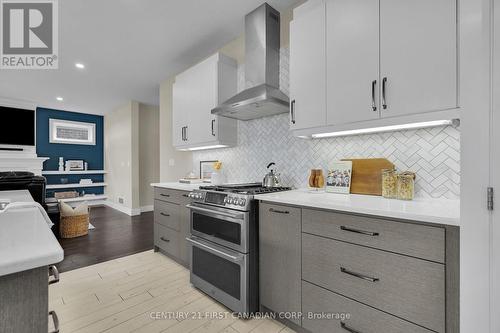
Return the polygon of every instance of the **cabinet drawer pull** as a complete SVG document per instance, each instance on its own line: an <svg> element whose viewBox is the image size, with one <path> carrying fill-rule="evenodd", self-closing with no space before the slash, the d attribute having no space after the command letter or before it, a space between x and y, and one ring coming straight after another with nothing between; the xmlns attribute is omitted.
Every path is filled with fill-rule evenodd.
<svg viewBox="0 0 500 333"><path fill-rule="evenodd" d="M291 101L290 106L290 111L291 123L294 124L296 123L295 118L295 99Z"/></svg>
<svg viewBox="0 0 500 333"><path fill-rule="evenodd" d="M341 328L349 332L354 333L361 333L363 332L354 329L350 327L343 322L340 322L340 324Z"/></svg>
<svg viewBox="0 0 500 333"><path fill-rule="evenodd" d="M285 214L289 214L290 212L288 211L278 210L271 208L270 207L269 211L274 213Z"/></svg>
<svg viewBox="0 0 500 333"><path fill-rule="evenodd" d="M49 278L49 280L48 284L50 285L51 284L58 283L60 280L59 272L56 266L55 265L51 265L50 267L49 265L49 277L52 276L55 278L51 280Z"/></svg>
<svg viewBox="0 0 500 333"><path fill-rule="evenodd" d="M167 217L170 217L170 214L165 213L161 212L160 215Z"/></svg>
<svg viewBox="0 0 500 333"><path fill-rule="evenodd" d="M215 136L214 127L215 123L215 119L214 118L211 122L211 132L212 136Z"/></svg>
<svg viewBox="0 0 500 333"><path fill-rule="evenodd" d="M182 194L182 196L187 198L190 196L187 194Z"/></svg>
<svg viewBox="0 0 500 333"><path fill-rule="evenodd" d="M163 237L163 236L159 238L161 239L159 240L161 240L168 243L169 241L170 243L170 240Z"/></svg>
<svg viewBox="0 0 500 333"><path fill-rule="evenodd" d="M51 316L53 321L54 326L54 330L51 332L49 333L59 333L59 320L57 315L55 311L49 311L49 316Z"/></svg>
<svg viewBox="0 0 500 333"><path fill-rule="evenodd" d="M386 91L387 77L384 77L382 80L382 105L383 109L387 109L386 96Z"/></svg>
<svg viewBox="0 0 500 333"><path fill-rule="evenodd" d="M372 109L373 111L377 111L376 101L375 97L376 93L376 88L377 80L373 80L372 83L371 91L372 95Z"/></svg>
<svg viewBox="0 0 500 333"><path fill-rule="evenodd" d="M161 193L160 196L166 197L170 197L170 195Z"/></svg>
<svg viewBox="0 0 500 333"><path fill-rule="evenodd" d="M340 226L340 228L341 230L350 232L355 233L371 236L379 236L379 233L377 232L366 231L353 228L344 226Z"/></svg>
<svg viewBox="0 0 500 333"><path fill-rule="evenodd" d="M368 281L372 282L376 282L379 281L379 278L371 277L355 272L349 270L343 267L340 267L340 271L343 273Z"/></svg>

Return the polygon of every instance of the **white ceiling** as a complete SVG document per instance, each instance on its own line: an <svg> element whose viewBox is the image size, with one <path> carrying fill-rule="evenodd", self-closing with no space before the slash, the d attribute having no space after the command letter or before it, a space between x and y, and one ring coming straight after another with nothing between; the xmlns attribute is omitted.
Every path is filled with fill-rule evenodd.
<svg viewBox="0 0 500 333"><path fill-rule="evenodd" d="M0 97L32 102L40 106L86 113L105 114L130 99L144 103L157 105L159 83L211 54L244 31L244 15L265 1L259 0L59 0L59 70L0 70ZM281 11L291 7L298 0L267 0L270 5ZM83 62L87 67L82 71L75 68L75 62ZM56 96L62 96L64 101L58 102Z"/></svg>

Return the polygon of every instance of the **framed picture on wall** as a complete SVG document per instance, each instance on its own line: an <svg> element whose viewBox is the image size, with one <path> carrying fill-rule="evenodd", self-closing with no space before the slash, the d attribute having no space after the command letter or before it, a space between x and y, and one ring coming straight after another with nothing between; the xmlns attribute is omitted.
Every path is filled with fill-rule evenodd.
<svg viewBox="0 0 500 333"><path fill-rule="evenodd" d="M82 160L67 160L66 163L66 171L81 171L85 169L84 166L84 161Z"/></svg>
<svg viewBox="0 0 500 333"><path fill-rule="evenodd" d="M216 160L212 160L208 161L200 161L200 179L205 180L210 180L211 178L212 173L215 171L214 166L214 164L218 161Z"/></svg>
<svg viewBox="0 0 500 333"><path fill-rule="evenodd" d="M49 142L52 143L85 145L96 145L96 124L94 123L77 122L51 118L49 121Z"/></svg>

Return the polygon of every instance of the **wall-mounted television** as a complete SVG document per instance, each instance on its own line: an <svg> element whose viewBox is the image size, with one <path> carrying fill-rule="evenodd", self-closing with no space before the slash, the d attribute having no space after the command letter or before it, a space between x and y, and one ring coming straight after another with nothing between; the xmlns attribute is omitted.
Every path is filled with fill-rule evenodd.
<svg viewBox="0 0 500 333"><path fill-rule="evenodd" d="M0 106L0 145L19 146L35 146L35 110L30 110L11 107Z"/></svg>

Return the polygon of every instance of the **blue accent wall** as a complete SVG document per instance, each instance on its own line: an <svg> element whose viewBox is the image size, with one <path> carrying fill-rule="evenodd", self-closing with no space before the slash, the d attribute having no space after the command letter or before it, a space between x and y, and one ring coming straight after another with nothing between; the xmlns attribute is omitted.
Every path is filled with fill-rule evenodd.
<svg viewBox="0 0 500 333"><path fill-rule="evenodd" d="M58 170L59 162L59 157L63 157L65 161L69 159L76 160L83 160L88 163L88 170L104 170L104 116L87 114L44 108L37 108L36 113L36 149L38 157L47 157L51 158L44 163L44 170ZM82 145L51 143L49 141L49 119L57 119L92 123L96 124L96 145ZM46 175L47 180L47 184L61 184L66 178L68 183L78 183L81 178L89 178L96 182L103 182L104 175ZM75 188L80 194L83 190L87 194L102 194L104 189L101 187L90 187L88 188ZM47 196L53 196L53 191L48 189ZM73 189L65 189L60 191L67 191Z"/></svg>

